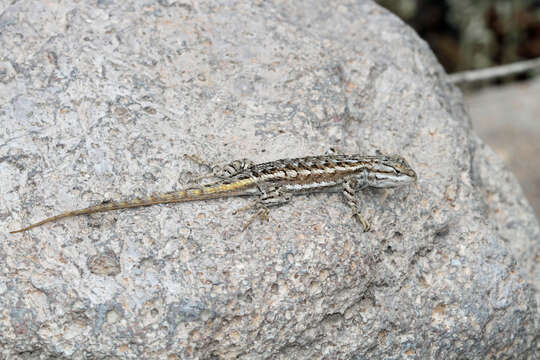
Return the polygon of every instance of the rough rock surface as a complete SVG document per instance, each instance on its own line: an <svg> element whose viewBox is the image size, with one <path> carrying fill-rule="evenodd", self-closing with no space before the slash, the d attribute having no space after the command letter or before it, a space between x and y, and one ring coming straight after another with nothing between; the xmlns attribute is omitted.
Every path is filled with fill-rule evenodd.
<svg viewBox="0 0 540 360"><path fill-rule="evenodd" d="M397 18L368 1L294 2L140 1L104 2L2 2L0 25L0 357L15 359L50 358L100 359L129 358L207 359L374 358L446 359L533 358L538 337L534 285L540 229L515 180L473 133L459 93L445 82L445 75L426 45ZM160 206L68 219L13 236L6 232L60 211L103 201L178 189L203 168L183 159L183 153L197 154L218 164L246 156L259 162L326 152L332 146L347 152L373 153L377 150L405 155L420 176L417 185L402 189L363 192L363 212L371 220L373 231L363 234L338 194L301 197L271 213L271 220L240 231L249 214L233 216L231 211L246 204L243 198Z"/></svg>

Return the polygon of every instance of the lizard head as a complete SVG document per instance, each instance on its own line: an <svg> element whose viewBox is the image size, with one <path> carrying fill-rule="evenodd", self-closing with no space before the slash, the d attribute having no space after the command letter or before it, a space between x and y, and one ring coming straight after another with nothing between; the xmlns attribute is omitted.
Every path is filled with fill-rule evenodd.
<svg viewBox="0 0 540 360"><path fill-rule="evenodd" d="M368 177L369 186L380 188L387 188L400 186L410 184L416 182L417 176L414 170L410 166L404 158L398 155L381 155L373 158L374 168L375 171Z"/></svg>

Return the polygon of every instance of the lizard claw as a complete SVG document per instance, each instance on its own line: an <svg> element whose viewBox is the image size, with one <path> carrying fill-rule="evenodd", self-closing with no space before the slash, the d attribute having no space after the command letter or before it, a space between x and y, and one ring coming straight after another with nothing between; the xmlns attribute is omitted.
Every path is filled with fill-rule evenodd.
<svg viewBox="0 0 540 360"><path fill-rule="evenodd" d="M364 233L369 231L371 227L369 222L359 213L353 213L353 217L358 221L359 221L363 228Z"/></svg>
<svg viewBox="0 0 540 360"><path fill-rule="evenodd" d="M248 206L247 207L248 208L255 207L253 206L258 206L259 208L257 212L253 215L243 227L242 230L243 231L248 228L251 223L256 219L259 218L263 221L269 221L269 217L268 215L269 211L267 207L259 203L255 203ZM245 207L238 210L236 211L245 210Z"/></svg>

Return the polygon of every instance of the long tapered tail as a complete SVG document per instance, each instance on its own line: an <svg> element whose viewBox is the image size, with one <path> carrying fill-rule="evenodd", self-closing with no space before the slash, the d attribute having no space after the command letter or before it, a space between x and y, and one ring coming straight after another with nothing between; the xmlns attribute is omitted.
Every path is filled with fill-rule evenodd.
<svg viewBox="0 0 540 360"><path fill-rule="evenodd" d="M246 190L251 184L251 180L247 179L225 184L219 183L198 188L182 190L177 192L155 195L148 198L116 202L108 202L85 208L62 213L45 219L18 230L10 231L11 234L23 232L50 222L69 217L116 210L120 209L149 206L157 204L184 202L229 197L250 195Z"/></svg>

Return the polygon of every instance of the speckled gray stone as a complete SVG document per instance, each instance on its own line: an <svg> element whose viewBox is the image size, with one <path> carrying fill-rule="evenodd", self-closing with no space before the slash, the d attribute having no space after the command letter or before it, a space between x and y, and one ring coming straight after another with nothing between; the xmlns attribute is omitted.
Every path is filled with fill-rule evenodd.
<svg viewBox="0 0 540 360"><path fill-rule="evenodd" d="M537 280L539 227L514 178L472 132L459 92L450 86L428 47L400 20L369 1L294 2L141 1L51 2L3 2L0 21L0 357L12 359L72 358L77 359L294 359L440 359L533 358L538 339L538 317L533 282ZM58 212L99 202L178 189L204 169L182 157L193 153L218 164L245 157L259 162L326 152L332 146L347 152L372 154L377 150L404 155L420 175L416 186L385 191L369 190L362 194L363 213L371 220L373 231L363 234L338 194L307 196L272 211L270 221L240 230L250 214L231 214L247 202L240 198L127 210L63 220L12 236L8 231Z"/></svg>

